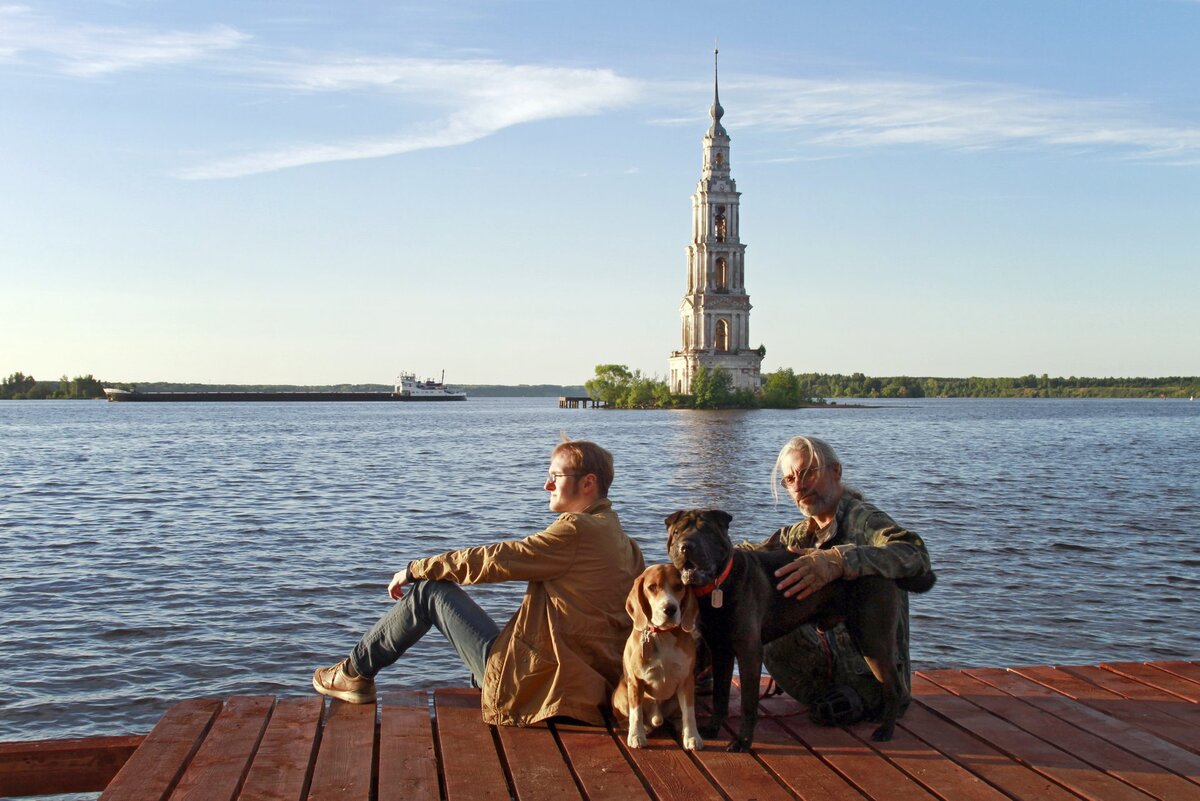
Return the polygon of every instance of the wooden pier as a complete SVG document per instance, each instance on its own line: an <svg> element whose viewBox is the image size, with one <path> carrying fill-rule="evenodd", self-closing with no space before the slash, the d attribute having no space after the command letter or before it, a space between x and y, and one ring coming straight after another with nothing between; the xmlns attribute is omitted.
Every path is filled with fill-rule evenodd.
<svg viewBox="0 0 1200 801"><path fill-rule="evenodd" d="M720 801L724 799L846 799L976 801L1015 799L1165 801L1200 800L1200 662L1173 661L1092 666L927 671L914 676L914 700L890 743L871 743L872 723L836 729L814 726L795 702L783 696L765 699L752 754L726 753L727 739L710 740L703 752L687 753L666 733L658 733L646 750L627 749L622 732L562 723L518 729L482 725L477 690L451 689L385 695L379 705L354 706L317 698L240 697L183 701L170 708L147 736L0 745L0 797L103 789L102 800L289 799L293 801L451 799Z"/></svg>
<svg viewBox="0 0 1200 801"><path fill-rule="evenodd" d="M605 401L591 398L587 396L559 396L559 408L588 408L589 402L593 408L604 408L608 406Z"/></svg>

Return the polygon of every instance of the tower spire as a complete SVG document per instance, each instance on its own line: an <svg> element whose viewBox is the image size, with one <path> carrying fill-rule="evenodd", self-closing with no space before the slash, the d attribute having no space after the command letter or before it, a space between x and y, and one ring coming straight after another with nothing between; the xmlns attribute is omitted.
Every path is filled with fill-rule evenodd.
<svg viewBox="0 0 1200 801"><path fill-rule="evenodd" d="M724 110L720 104L719 99L719 86L718 61L719 49L714 47L714 100L710 112L713 121L709 131L709 135L727 135L721 123L721 119L724 114Z"/></svg>

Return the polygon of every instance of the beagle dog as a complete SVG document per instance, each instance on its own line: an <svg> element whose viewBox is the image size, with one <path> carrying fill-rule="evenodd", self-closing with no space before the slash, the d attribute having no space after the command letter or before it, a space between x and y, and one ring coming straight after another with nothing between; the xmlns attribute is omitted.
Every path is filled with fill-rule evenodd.
<svg viewBox="0 0 1200 801"><path fill-rule="evenodd" d="M644 748L647 742L645 721L649 720L652 729L662 724L664 717L678 709L682 720L682 743L686 750L701 750L704 744L696 722L694 692L694 671L696 660L696 626L699 608L692 591L683 583L680 572L673 564L662 564L649 567L636 579L626 601L626 609L633 621L633 630L626 642L623 655L624 673L614 692L612 704L619 717L628 720L627 744L632 748Z"/></svg>

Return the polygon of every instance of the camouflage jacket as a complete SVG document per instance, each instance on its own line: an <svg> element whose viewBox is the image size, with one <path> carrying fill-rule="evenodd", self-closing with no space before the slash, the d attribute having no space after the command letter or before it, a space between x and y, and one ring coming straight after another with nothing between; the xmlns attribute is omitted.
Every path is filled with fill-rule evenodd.
<svg viewBox="0 0 1200 801"><path fill-rule="evenodd" d="M826 529L820 529L811 518L780 529L754 548L767 549L795 547L804 548L839 548L845 557L845 578L854 579L864 575L877 575L894 579L921 575L931 570L930 559L922 538L914 532L902 528L886 514L871 504L848 493L843 494L837 509L835 519Z"/></svg>

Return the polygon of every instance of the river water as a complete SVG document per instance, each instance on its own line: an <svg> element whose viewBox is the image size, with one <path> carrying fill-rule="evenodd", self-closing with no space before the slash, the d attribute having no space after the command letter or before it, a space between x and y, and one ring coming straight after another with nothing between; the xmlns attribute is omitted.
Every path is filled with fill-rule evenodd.
<svg viewBox="0 0 1200 801"><path fill-rule="evenodd" d="M474 399L462 404L121 404L43 400L0 404L0 740L145 732L171 703L187 697L309 693L312 669L339 659L387 606L385 584L407 560L449 549L532 533L551 522L542 481L559 433L596 440L615 453L617 473L611 495L628 532L642 544L648 562L665 560L664 516L680 507L720 507L732 513L734 538L760 538L798 516L785 497L776 505L768 481L775 452L789 437L802 432L828 438L844 459L846 480L927 541L940 582L932 593L913 597L913 659L920 668L1200 658L1200 402L1123 400L919 400L856 408L734 412L559 410L554 399ZM381 690L467 684L468 675L436 632L379 678ZM516 609L522 586L474 587L473 594L502 622Z"/></svg>

